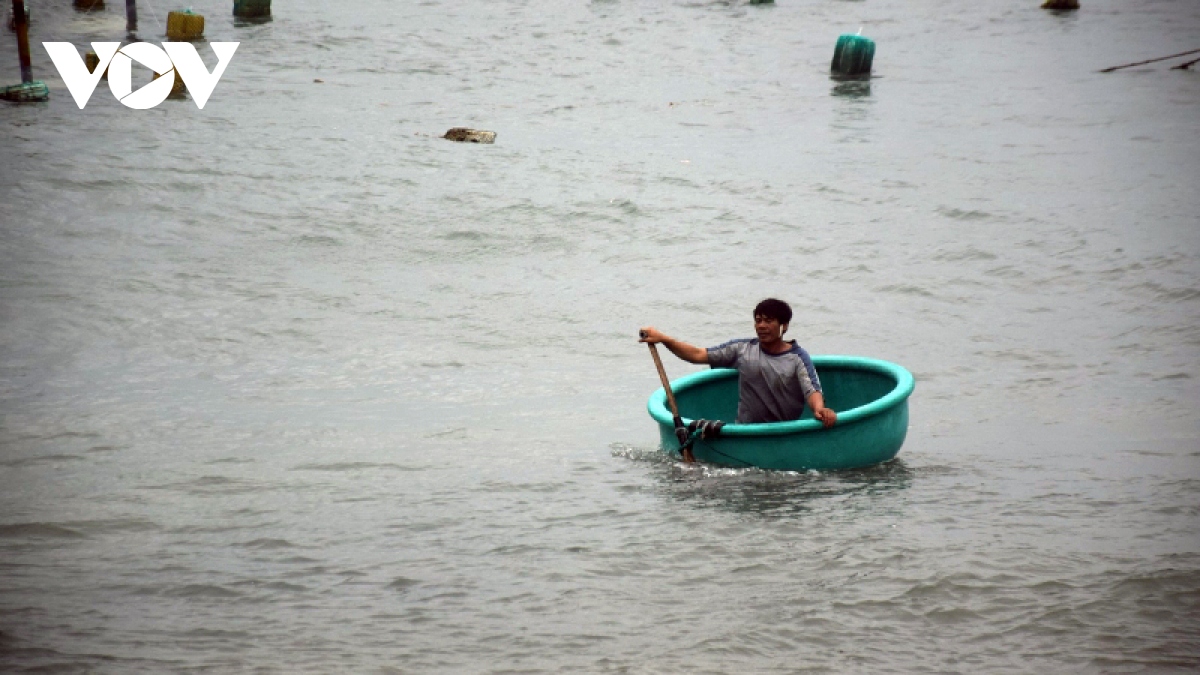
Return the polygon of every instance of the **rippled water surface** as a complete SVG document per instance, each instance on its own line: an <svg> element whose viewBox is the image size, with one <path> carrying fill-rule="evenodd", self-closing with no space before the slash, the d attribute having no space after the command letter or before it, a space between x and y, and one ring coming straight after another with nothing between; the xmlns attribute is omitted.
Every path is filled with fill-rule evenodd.
<svg viewBox="0 0 1200 675"><path fill-rule="evenodd" d="M1025 1L780 0L772 5L671 1L277 2L272 22L235 23L226 1L195 0L210 40L242 43L205 109L180 99L143 112L122 107L102 83L84 111L74 104L39 42L122 39L123 2L89 14L49 0L33 3L34 70L52 89L50 103L0 108L0 669L10 672L1193 672L1200 664L1200 73L1161 63L1100 75L1097 69L1200 47L1200 5L1190 0L1084 0L1082 11L1055 15ZM646 323L703 346L750 334L752 305L773 294L797 307L790 334L813 353L860 354L901 363L917 376L908 439L895 462L857 472L797 474L683 465L662 454L644 405L658 378L635 330ZM860 29L878 43L870 82L831 82L828 64L837 35ZM453 125L496 130L496 145L462 145L436 138ZM141 1L141 39L159 40L170 3ZM0 77L18 81L14 39L5 32ZM673 378L697 368L668 359Z"/></svg>

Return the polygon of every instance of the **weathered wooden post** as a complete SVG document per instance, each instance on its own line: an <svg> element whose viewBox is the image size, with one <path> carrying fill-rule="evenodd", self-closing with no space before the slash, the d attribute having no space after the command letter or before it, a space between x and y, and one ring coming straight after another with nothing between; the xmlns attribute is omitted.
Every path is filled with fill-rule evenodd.
<svg viewBox="0 0 1200 675"><path fill-rule="evenodd" d="M16 25L20 66L22 77L22 83L0 89L0 98L14 102L38 102L48 100L48 89L43 82L33 80L29 45L28 40L28 17L25 11L24 0L13 0L13 13Z"/></svg>
<svg viewBox="0 0 1200 675"><path fill-rule="evenodd" d="M8 27L11 32L15 33L17 30L17 24L15 14L14 15L11 9L8 16ZM28 25L30 18L30 11L28 5L25 8L25 14L26 22Z"/></svg>
<svg viewBox="0 0 1200 675"><path fill-rule="evenodd" d="M16 22L20 68L23 83L33 82L30 50L28 42L28 22L23 0L13 0L13 14Z"/></svg>
<svg viewBox="0 0 1200 675"><path fill-rule="evenodd" d="M134 33L137 29L137 15L136 0L126 0L127 30L128 33Z"/></svg>

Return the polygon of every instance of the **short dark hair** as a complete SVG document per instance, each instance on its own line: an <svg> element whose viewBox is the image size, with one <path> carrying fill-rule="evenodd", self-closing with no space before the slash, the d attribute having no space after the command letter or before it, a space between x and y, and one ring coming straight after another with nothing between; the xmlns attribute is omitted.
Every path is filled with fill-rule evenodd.
<svg viewBox="0 0 1200 675"><path fill-rule="evenodd" d="M778 320L780 324L789 324L793 315L792 310L786 302L773 298L768 298L758 303L754 310L754 317L761 315Z"/></svg>

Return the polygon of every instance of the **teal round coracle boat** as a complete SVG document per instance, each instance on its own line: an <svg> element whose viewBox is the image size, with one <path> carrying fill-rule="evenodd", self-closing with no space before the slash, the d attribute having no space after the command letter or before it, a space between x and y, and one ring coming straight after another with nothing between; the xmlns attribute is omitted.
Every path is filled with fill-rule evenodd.
<svg viewBox="0 0 1200 675"><path fill-rule="evenodd" d="M904 441L908 425L908 398L916 385L913 376L901 366L881 360L851 356L812 356L821 383L826 405L838 413L837 424L826 430L808 408L800 420L774 423L742 424L727 423L715 438L697 438L691 451L697 460L730 467L754 467L777 470L829 470L859 468L894 459ZM670 384L685 424L697 419L730 421L736 418L738 399L738 373L732 369L715 369L686 375ZM680 448L664 389L660 388L649 398L648 411L659 425L663 449L678 456Z"/></svg>

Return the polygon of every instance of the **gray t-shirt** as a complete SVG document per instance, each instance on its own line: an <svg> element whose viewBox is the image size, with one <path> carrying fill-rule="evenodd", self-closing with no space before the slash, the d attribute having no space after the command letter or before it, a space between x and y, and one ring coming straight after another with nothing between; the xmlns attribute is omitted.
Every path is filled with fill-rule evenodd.
<svg viewBox="0 0 1200 675"><path fill-rule="evenodd" d="M791 349L781 354L769 354L762 349L757 339L735 339L707 350L709 364L713 368L736 368L739 374L739 402L736 422L740 424L798 420L805 409L805 402L812 393L822 391L819 379L808 353L791 340Z"/></svg>

